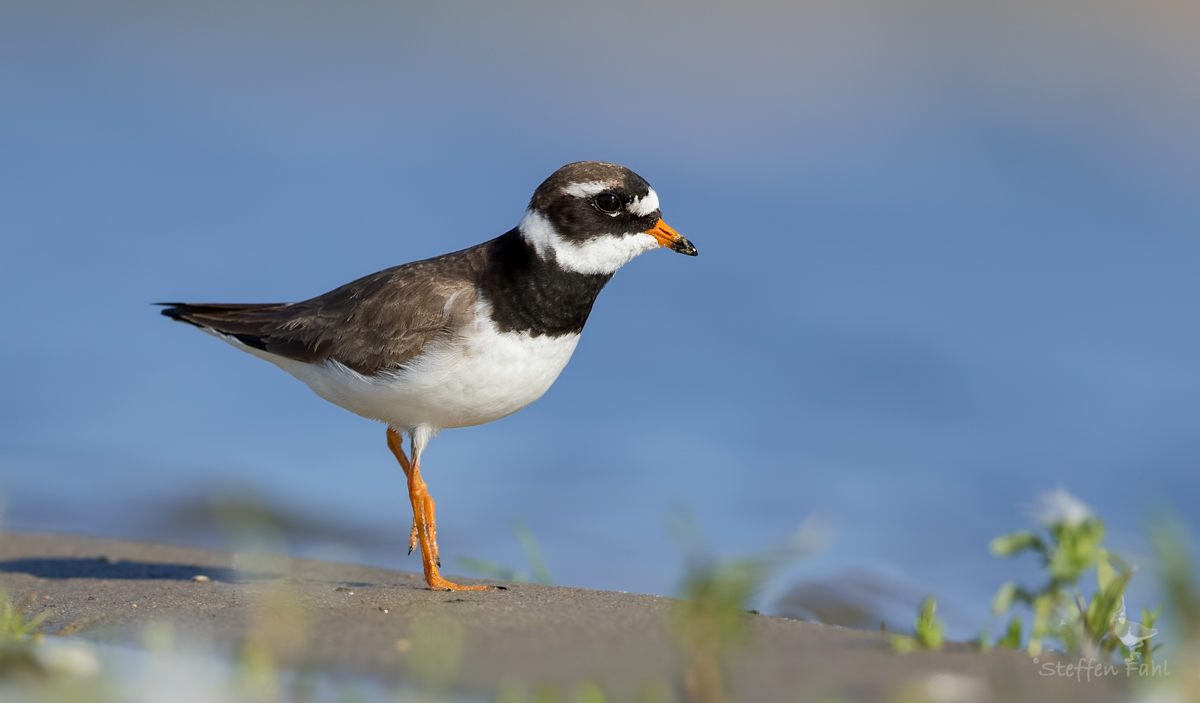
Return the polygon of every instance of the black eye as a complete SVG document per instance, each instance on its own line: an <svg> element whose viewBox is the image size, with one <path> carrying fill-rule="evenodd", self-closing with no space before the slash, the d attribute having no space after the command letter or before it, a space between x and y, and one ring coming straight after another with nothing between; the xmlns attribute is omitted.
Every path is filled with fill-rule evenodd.
<svg viewBox="0 0 1200 703"><path fill-rule="evenodd" d="M598 209L606 213L614 213L620 209L622 205L620 198L614 194L610 193L602 193L595 197L595 204Z"/></svg>

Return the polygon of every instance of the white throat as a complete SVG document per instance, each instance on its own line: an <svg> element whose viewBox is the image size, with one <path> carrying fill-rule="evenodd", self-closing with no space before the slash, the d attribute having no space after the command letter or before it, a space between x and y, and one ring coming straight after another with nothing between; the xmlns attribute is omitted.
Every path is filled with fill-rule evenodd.
<svg viewBox="0 0 1200 703"><path fill-rule="evenodd" d="M544 215L529 209L518 226L526 241L533 245L540 258L547 259L553 258L563 269L582 274L613 274L621 267L639 255L660 247L658 241L651 235L644 232L633 232L621 235L605 235L579 243L564 239Z"/></svg>

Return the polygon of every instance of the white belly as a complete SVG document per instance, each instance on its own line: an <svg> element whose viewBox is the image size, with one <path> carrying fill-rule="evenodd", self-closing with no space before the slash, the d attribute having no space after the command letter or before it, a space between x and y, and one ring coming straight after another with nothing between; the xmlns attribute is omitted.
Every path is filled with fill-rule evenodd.
<svg viewBox="0 0 1200 703"><path fill-rule="evenodd" d="M580 335L530 337L527 333L501 333L485 318L455 339L436 342L402 369L372 377L364 376L334 361L313 365L258 353L306 383L318 396L360 415L385 422L402 431L425 425L435 430L476 425L504 418L538 399L549 389L571 357Z"/></svg>

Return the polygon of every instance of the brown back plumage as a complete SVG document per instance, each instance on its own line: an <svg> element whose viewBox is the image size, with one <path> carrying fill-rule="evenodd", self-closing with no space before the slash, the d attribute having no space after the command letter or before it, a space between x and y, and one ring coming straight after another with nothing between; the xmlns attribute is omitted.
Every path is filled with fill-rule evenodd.
<svg viewBox="0 0 1200 703"><path fill-rule="evenodd" d="M462 251L379 271L306 301L286 304L206 304L166 303L162 315L231 336L245 344L282 357L310 363L320 363L331 359L367 376L386 370L398 368L417 355L425 345L440 335L453 335L468 319L477 296L470 276L487 262L485 244Z"/></svg>

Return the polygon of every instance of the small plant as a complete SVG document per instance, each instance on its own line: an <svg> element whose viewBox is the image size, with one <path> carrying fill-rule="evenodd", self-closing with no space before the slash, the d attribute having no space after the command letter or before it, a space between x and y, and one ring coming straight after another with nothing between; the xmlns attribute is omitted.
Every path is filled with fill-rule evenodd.
<svg viewBox="0 0 1200 703"><path fill-rule="evenodd" d="M25 671L40 672L41 667L37 658L35 649L41 637L36 631L45 618L45 613L27 619L24 612L35 597L31 593L21 604L13 604L7 593L0 589L0 675L15 671Z"/></svg>
<svg viewBox="0 0 1200 703"><path fill-rule="evenodd" d="M1103 521L1082 501L1061 489L1042 496L1038 519L1044 529L1039 532L1024 530L999 537L991 542L991 551L995 556L1008 557L1027 552L1038 553L1049 578L1039 589L1026 589L1012 582L1003 584L994 599L993 610L998 616L1008 612L1017 604L1027 606L1033 613L1027 648L1030 655L1040 655L1049 640L1057 640L1065 651L1089 658L1099 655L1110 657L1119 649L1126 658L1133 654L1130 649L1149 639L1157 632L1125 617L1124 592L1135 571L1102 546L1105 529ZM996 647L1020 648L1022 624L1020 616L1014 615ZM1084 597L1079 585L1084 573L1095 568L1098 588L1089 600Z"/></svg>
<svg viewBox="0 0 1200 703"><path fill-rule="evenodd" d="M729 699L725 686L724 663L727 653L747 640L751 601L771 577L792 560L822 548L826 537L823 526L816 522L806 522L787 543L754 557L728 561L717 560L706 552L690 515L678 514L672 522L672 531L685 550L686 568L680 601L673 614L673 622L684 663L684 688L693 703L721 703Z"/></svg>
<svg viewBox="0 0 1200 703"><path fill-rule="evenodd" d="M36 639L36 631L48 614L44 612L30 618L26 618L23 611L33 602L35 595L31 594L19 605L15 605L4 590L0 588L0 646L7 648L13 645L21 645Z"/></svg>
<svg viewBox="0 0 1200 703"><path fill-rule="evenodd" d="M936 599L931 596L925 598L919 610L918 616L915 622L913 636L899 635L891 635L891 643L894 651L898 653L908 653L919 649L932 650L940 650L944 642L944 623L936 618Z"/></svg>
<svg viewBox="0 0 1200 703"><path fill-rule="evenodd" d="M1197 569L1195 543L1187 527L1177 515L1164 510L1151 526L1150 535L1156 557L1160 587L1166 599L1166 611L1169 615L1174 637L1168 657L1157 663L1152 660L1153 653L1158 647L1150 647L1148 639L1139 646L1141 661L1138 670L1140 676L1151 675L1143 681L1149 690L1141 700L1172 701L1200 703L1200 583L1197 579ZM1143 613L1144 625L1151 626L1158 614L1157 610L1153 613ZM1164 672L1168 667L1174 675L1167 677L1154 675L1161 665Z"/></svg>
<svg viewBox="0 0 1200 703"><path fill-rule="evenodd" d="M18 604L14 604L4 590L0 588L0 682L7 692L0 695L0 699L7 700L8 692L17 692L18 698L24 700L85 700L80 694L85 691L94 693L94 676L100 669L94 653L86 643L60 640L48 643L39 629L46 617L46 612L28 618L24 613L36 599L36 594L31 593ZM98 695L91 695L87 700L104 700ZM47 695L40 697L33 695L46 690Z"/></svg>
<svg viewBox="0 0 1200 703"><path fill-rule="evenodd" d="M1187 529L1177 516L1168 514L1151 528L1151 538L1157 558L1161 585L1172 610L1172 620L1182 641L1200 648L1200 584L1196 576L1196 565L1192 557L1195 549Z"/></svg>
<svg viewBox="0 0 1200 703"><path fill-rule="evenodd" d="M688 567L681 594L682 599L674 612L674 624L685 664L684 685L691 700L697 703L719 703L726 700L723 667L724 652L745 640L749 601L762 585L768 575L764 564L753 559L723 563L706 559L693 561Z"/></svg>

